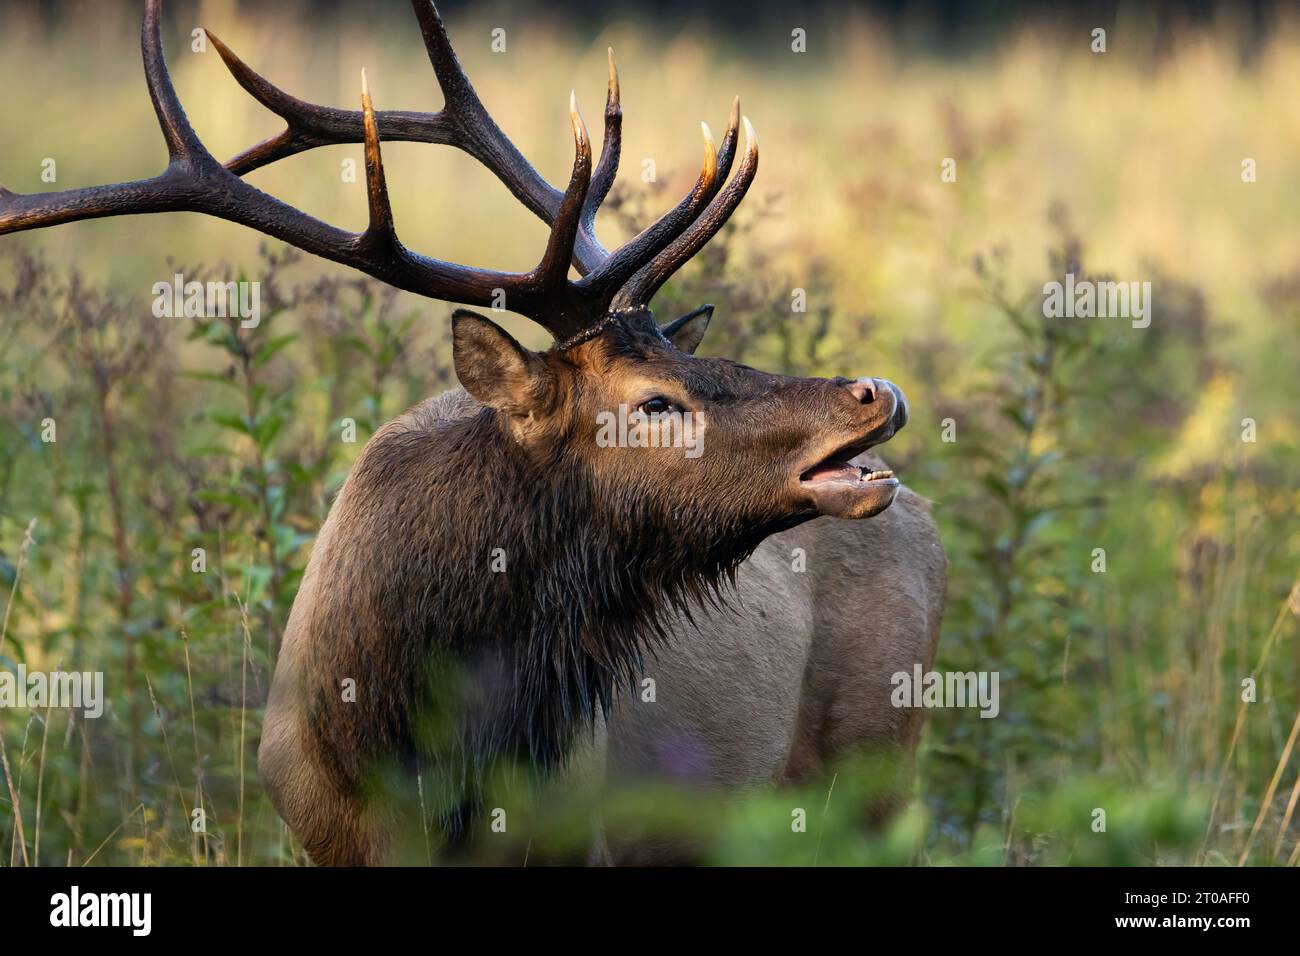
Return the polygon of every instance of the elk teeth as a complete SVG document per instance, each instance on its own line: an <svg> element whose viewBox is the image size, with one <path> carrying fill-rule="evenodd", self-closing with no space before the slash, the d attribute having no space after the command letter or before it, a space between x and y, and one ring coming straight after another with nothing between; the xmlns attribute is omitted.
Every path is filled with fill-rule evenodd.
<svg viewBox="0 0 1300 956"><path fill-rule="evenodd" d="M861 481L871 481L881 479L894 477L894 473L890 470L883 470L879 471L862 472Z"/></svg>

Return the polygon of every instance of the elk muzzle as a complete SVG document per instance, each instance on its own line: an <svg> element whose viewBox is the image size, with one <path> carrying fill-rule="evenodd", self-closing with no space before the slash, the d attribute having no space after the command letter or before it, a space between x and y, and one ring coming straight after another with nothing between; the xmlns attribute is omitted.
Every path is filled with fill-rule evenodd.
<svg viewBox="0 0 1300 956"><path fill-rule="evenodd" d="M873 469L870 463L860 463L856 460L869 449L887 441L906 424L908 417L907 402L901 390L891 382L876 378L859 378L855 380L836 380L835 384L856 407L853 433L840 439L840 444L798 475L799 495L821 515L850 519L866 518L878 514L893 502L900 484L892 471L885 469Z"/></svg>

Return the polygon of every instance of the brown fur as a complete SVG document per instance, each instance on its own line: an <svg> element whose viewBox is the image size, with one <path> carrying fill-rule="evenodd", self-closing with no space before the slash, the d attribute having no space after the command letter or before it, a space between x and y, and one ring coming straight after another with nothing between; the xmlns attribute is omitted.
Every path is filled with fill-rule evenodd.
<svg viewBox="0 0 1300 956"><path fill-rule="evenodd" d="M621 696L610 716L604 778L611 788L652 781L686 787L738 790L827 776L837 760L862 752L892 753L906 757L914 747L924 719L923 710L892 707L890 676L919 662L928 669L933 662L944 607L946 559L926 502L904 487L889 509L863 522L823 518L768 538L737 572L737 597L724 609L708 609L693 622L678 621L668 644L648 662L644 674L656 681L656 701L650 705L635 694ZM607 833L607 863L698 862L697 848L679 841L647 839L646 833ZM883 797L876 819L899 806L902 794ZM795 548L806 553L806 572L792 570Z"/></svg>
<svg viewBox="0 0 1300 956"><path fill-rule="evenodd" d="M800 379L771 375L723 360L694 358L670 346L645 314L625 317L577 348L530 354L481 317L457 318L456 370L477 401L457 392L424 402L379 431L364 449L322 529L288 623L268 709L259 765L280 813L317 863L373 863L391 859L394 822L380 780L429 780L443 836L455 847L473 827L482 768L502 758L551 772L569 761L578 731L613 709L615 692L635 686L650 648L688 644L702 661L710 648L689 625L690 614L725 614L715 597L764 538L816 516L820 506L798 480L800 472L839 448L886 440L906 418L901 395L878 379L871 400L859 399L847 379ZM798 729L776 728L771 742L788 737L787 776L864 738L905 745L911 736L900 715L838 702L833 677L844 654L861 657L861 677L878 683L883 657L920 659L937 626L931 585L924 614L897 619L902 654L867 653L845 642L852 622L836 621L806 649L803 667L813 693L800 695ZM705 413L706 454L692 461L673 448L598 448L596 414L650 393ZM935 576L903 548L893 563L897 575ZM834 501L855 516L888 505L862 495L863 503ZM780 655L782 635L773 632L763 646ZM490 569L496 547L505 553L505 571ZM344 700L341 685L356 681L356 701ZM723 773L722 782L742 782L748 776Z"/></svg>

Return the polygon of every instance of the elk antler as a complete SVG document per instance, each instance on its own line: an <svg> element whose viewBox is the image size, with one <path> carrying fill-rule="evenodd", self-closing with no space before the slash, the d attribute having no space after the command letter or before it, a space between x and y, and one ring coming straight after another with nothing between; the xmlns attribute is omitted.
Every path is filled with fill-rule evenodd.
<svg viewBox="0 0 1300 956"><path fill-rule="evenodd" d="M742 199L757 169L757 143L746 117L746 151L738 171L724 189L736 146L739 111L737 99L720 150L704 123L705 158L695 186L675 207L612 254L594 238L594 218L616 175L621 143L621 109L617 74L611 51L603 149L593 174L588 133L571 94L570 113L576 152L569 182L563 193L548 185L488 115L456 57L432 0L412 2L445 102L439 113L373 111L363 71L362 111L354 112L309 104L283 92L250 69L213 34L208 35L237 81L257 100L286 121L287 130L221 165L190 127L167 70L161 43L161 0L146 0L141 42L146 80L169 154L168 167L149 180L23 196L0 187L0 234L113 215L182 211L198 212L239 223L328 259L357 269L396 287L433 298L484 306L501 304L538 322L560 340L597 325L610 308L643 308L666 279L692 257L720 229ZM545 251L536 268L522 274L482 270L426 257L406 249L396 236L379 147L382 139L448 144L462 149L492 171L523 204L552 227ZM353 233L328 225L256 189L239 177L252 170L319 145L364 142L370 220L365 232ZM567 278L571 262L583 277L575 281Z"/></svg>

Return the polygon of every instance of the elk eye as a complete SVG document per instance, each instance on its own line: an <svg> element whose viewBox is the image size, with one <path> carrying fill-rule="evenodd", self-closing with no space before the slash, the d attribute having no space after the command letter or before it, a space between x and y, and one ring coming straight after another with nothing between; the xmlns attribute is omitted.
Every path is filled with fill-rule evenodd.
<svg viewBox="0 0 1300 956"><path fill-rule="evenodd" d="M639 410L648 415L653 415L666 413L677 409L667 400L660 396L655 396L644 401L639 405Z"/></svg>

